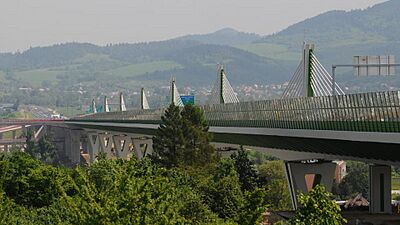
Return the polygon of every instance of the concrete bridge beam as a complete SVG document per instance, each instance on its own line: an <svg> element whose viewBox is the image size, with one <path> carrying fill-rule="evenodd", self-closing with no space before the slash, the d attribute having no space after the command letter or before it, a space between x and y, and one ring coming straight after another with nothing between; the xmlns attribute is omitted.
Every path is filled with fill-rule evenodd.
<svg viewBox="0 0 400 225"><path fill-rule="evenodd" d="M115 149L115 151L117 158L124 159L128 159L128 154L129 154L132 147L132 138L131 136L121 135L117 135L113 137L113 138Z"/></svg>
<svg viewBox="0 0 400 225"><path fill-rule="evenodd" d="M72 165L78 165L80 162L80 137L81 135L80 130L75 130L67 129L65 133L65 152Z"/></svg>
<svg viewBox="0 0 400 225"><path fill-rule="evenodd" d="M109 133L104 133L98 135L101 152L102 152L106 153L109 158L111 158L115 156L114 150L113 135Z"/></svg>
<svg viewBox="0 0 400 225"><path fill-rule="evenodd" d="M100 147L100 141L98 133L94 132L90 132L87 134L88 138L88 149L90 161L92 164L95 160L97 155L101 152Z"/></svg>
<svg viewBox="0 0 400 225"><path fill-rule="evenodd" d="M331 191L334 179L335 174L336 164L331 162L315 163L310 163L292 162L286 161L285 164L286 173L293 206L296 211L299 207L298 198L298 192L307 193L314 187L319 184L325 186L326 190Z"/></svg>
<svg viewBox="0 0 400 225"><path fill-rule="evenodd" d="M153 142L151 138L135 138L131 140L133 140L133 144L135 152L134 152L137 159L141 159L147 155L152 154L153 150Z"/></svg>
<svg viewBox="0 0 400 225"><path fill-rule="evenodd" d="M134 134L128 134L113 132L102 133L98 131L90 130L87 133L88 151L91 163L95 161L97 155L102 152L106 153L109 158L113 158L128 159L133 155L140 159L149 154L153 153L152 144L152 138L146 136Z"/></svg>
<svg viewBox="0 0 400 225"><path fill-rule="evenodd" d="M388 214L392 213L391 202L391 167L382 165L371 165L369 170L370 186L370 213L384 213Z"/></svg>

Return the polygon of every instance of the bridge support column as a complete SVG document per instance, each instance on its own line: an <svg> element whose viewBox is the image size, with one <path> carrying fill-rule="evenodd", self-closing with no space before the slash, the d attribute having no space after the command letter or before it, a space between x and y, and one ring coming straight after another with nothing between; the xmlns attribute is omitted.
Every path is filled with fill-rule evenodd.
<svg viewBox="0 0 400 225"><path fill-rule="evenodd" d="M331 162L315 163L288 162L287 162L285 162L285 166L288 183L292 201L293 207L296 211L299 208L297 196L298 191L303 193L307 193L314 187L319 184L324 185L327 190L331 191L335 174L336 164Z"/></svg>
<svg viewBox="0 0 400 225"><path fill-rule="evenodd" d="M66 131L65 146L65 151L67 156L70 160L72 165L78 165L80 162L80 130L68 130Z"/></svg>
<svg viewBox="0 0 400 225"><path fill-rule="evenodd" d="M115 157L114 156L114 149L113 136L114 135L106 133L108 134L100 134L98 135L101 152L102 152L106 153L109 158Z"/></svg>
<svg viewBox="0 0 400 225"><path fill-rule="evenodd" d="M98 133L94 132L90 132L86 135L88 136L88 142L89 146L88 147L88 151L90 159L90 162L93 163L101 150L100 149L100 141Z"/></svg>
<svg viewBox="0 0 400 225"><path fill-rule="evenodd" d="M151 138L146 139L140 138L141 139L134 138L133 141L134 148L135 152L134 152L137 159L141 159L147 155L151 154L153 151L153 146L152 148L153 142Z"/></svg>
<svg viewBox="0 0 400 225"><path fill-rule="evenodd" d="M132 137L128 136L117 135L113 137L115 151L117 158L124 159L128 159L128 155L132 146Z"/></svg>
<svg viewBox="0 0 400 225"><path fill-rule="evenodd" d="M3 139L3 133L0 133L0 139Z"/></svg>
<svg viewBox="0 0 400 225"><path fill-rule="evenodd" d="M369 170L370 182L370 213L388 213L388 214L392 213L391 204L391 166L375 165L371 165Z"/></svg>

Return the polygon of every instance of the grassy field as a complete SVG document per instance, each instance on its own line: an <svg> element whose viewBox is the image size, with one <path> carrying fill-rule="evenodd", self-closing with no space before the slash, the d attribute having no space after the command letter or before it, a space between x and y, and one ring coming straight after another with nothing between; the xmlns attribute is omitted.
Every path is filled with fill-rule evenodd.
<svg viewBox="0 0 400 225"><path fill-rule="evenodd" d="M75 60L74 61L75 63L80 64L88 62L100 62L109 61L113 61L117 62L117 60L111 59L109 55L101 54L86 54L86 55L80 58L78 58Z"/></svg>
<svg viewBox="0 0 400 225"><path fill-rule="evenodd" d="M116 77L133 77L146 74L146 73L150 73L158 71L166 71L174 69L178 69L182 68L182 66L172 61L153 61L155 62L142 63L138 64L134 64L117 68L112 70L107 71L104 73L115 78Z"/></svg>
<svg viewBox="0 0 400 225"><path fill-rule="evenodd" d="M158 71L165 71L182 68L182 66L172 61L155 61L153 62L134 64L129 65L120 67L115 69L104 71L101 73L102 78L106 78L110 77L115 78L130 78ZM41 69L23 71L19 71L15 72L15 78L27 82L36 87L40 87L43 81L54 82L58 81L57 75L63 74L64 72L68 72L68 70L75 70L79 64L74 64L69 66L63 67L56 67ZM91 61L112 60L100 55L89 55L79 59L85 61ZM5 75L4 72L0 72L0 80L4 78Z"/></svg>
<svg viewBox="0 0 400 225"><path fill-rule="evenodd" d="M15 72L15 77L16 79L20 79L26 82L28 82L34 86L39 86L41 85L43 81L56 82L57 80L57 75L61 73L63 71L56 71L52 69L48 68L50 69L42 69L23 71Z"/></svg>
<svg viewBox="0 0 400 225"><path fill-rule="evenodd" d="M287 46L275 44L265 43L251 43L253 44L248 44L238 45L234 47L256 54L260 56L278 60L295 60L293 61L299 60L300 56L300 53L291 52L287 47Z"/></svg>

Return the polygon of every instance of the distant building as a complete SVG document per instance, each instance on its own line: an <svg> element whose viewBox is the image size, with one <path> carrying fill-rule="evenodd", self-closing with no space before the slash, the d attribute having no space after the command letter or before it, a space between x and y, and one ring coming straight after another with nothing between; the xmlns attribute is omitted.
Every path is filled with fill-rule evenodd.
<svg viewBox="0 0 400 225"><path fill-rule="evenodd" d="M345 161L344 161L336 161L337 167L336 165L335 176L335 181L338 185L342 180L347 174L346 163Z"/></svg>

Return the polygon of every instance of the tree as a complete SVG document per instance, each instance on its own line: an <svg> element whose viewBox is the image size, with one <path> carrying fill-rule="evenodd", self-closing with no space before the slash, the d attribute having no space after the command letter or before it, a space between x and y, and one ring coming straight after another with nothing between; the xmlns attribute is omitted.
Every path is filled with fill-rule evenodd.
<svg viewBox="0 0 400 225"><path fill-rule="evenodd" d="M38 157L38 159L45 163L51 164L58 163L58 158L57 151L56 147L52 141L50 136L48 135L46 135L39 139L39 141L36 150Z"/></svg>
<svg viewBox="0 0 400 225"><path fill-rule="evenodd" d="M51 139L51 136L47 135L44 136L40 138L37 144L35 144L34 140L33 131L29 130L28 131L26 137L26 143L25 152L35 158L42 161L43 162L49 164L57 164L58 162L58 158L56 146L54 144Z"/></svg>
<svg viewBox="0 0 400 225"><path fill-rule="evenodd" d="M166 109L164 114L161 118L161 123L155 134L153 138L153 150L152 159L156 162L168 168L174 167L178 165L178 163L182 157L182 149L184 146L184 137L182 127L182 121L179 107L172 104Z"/></svg>
<svg viewBox="0 0 400 225"><path fill-rule="evenodd" d="M200 187L203 197L206 203L211 209L214 212L221 218L225 219L230 218L234 218L238 217L240 208L244 202L244 197L242 192L240 186L238 175L235 169L233 160L228 160L222 159L216 166L216 167L212 172L212 178L207 181L209 182L202 184L206 186Z"/></svg>
<svg viewBox="0 0 400 225"><path fill-rule="evenodd" d="M255 170L253 162L249 159L248 152L247 152L243 149L242 145L237 153L236 152L231 155L231 159L233 159L235 164L235 168L239 176L239 180L241 185L241 189L244 191L253 191L257 184L258 175L256 170Z"/></svg>
<svg viewBox="0 0 400 225"><path fill-rule="evenodd" d="M259 176L258 183L259 186L264 188L268 190L266 196L266 201L270 206L272 208L276 210L286 210L291 208L291 201L285 173L283 163L282 161L275 160L273 161L269 161L257 167Z"/></svg>
<svg viewBox="0 0 400 225"><path fill-rule="evenodd" d="M199 107L191 105L186 105L181 113L182 121L183 136L185 140L183 157L185 165L194 165L203 166L211 162L215 161L215 151L214 147L209 144L212 139L212 135L208 132L209 128L205 119L203 111Z"/></svg>
<svg viewBox="0 0 400 225"><path fill-rule="evenodd" d="M4 183L4 192L17 203L23 205L35 207L41 207L50 205L53 202L57 195L56 180L58 173L54 167L43 165L37 160L22 152L15 152L6 159L9 163L8 169L0 172L7 177Z"/></svg>
<svg viewBox="0 0 400 225"><path fill-rule="evenodd" d="M26 143L25 152L32 156L33 157L35 157L35 149L34 136L34 132L30 129L28 129L26 135Z"/></svg>
<svg viewBox="0 0 400 225"><path fill-rule="evenodd" d="M185 106L181 113L180 108L171 104L164 114L161 118L162 122L155 135L153 138L153 146L154 152L152 158L160 164L169 168L179 166L202 166L214 160L215 158L215 152L213 147L209 143L212 137L210 133L208 133L208 127L202 111L199 107L189 105Z"/></svg>
<svg viewBox="0 0 400 225"><path fill-rule="evenodd" d="M323 185L317 185L307 194L300 194L299 198L299 202L301 206L296 212L295 216L289 220L289 224L298 225L318 224L323 225L340 225L347 222L340 214L340 208L331 198L332 194L326 191Z"/></svg>
<svg viewBox="0 0 400 225"><path fill-rule="evenodd" d="M346 199L353 197L359 193L361 193L364 197L368 198L369 188L368 190L369 184L369 169L367 164L361 162L347 161L347 169L348 173L343 179L339 185L338 191L340 196Z"/></svg>

